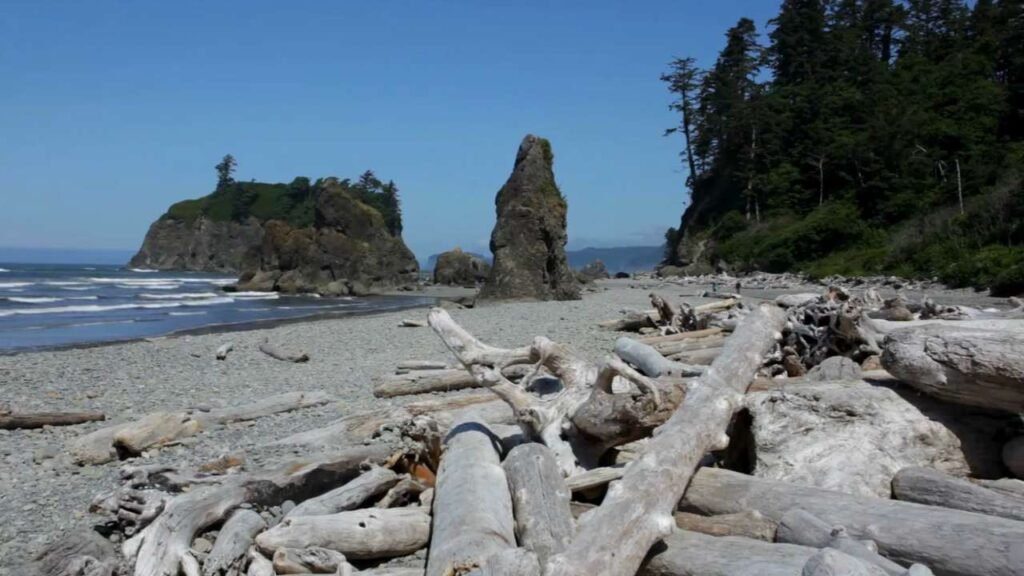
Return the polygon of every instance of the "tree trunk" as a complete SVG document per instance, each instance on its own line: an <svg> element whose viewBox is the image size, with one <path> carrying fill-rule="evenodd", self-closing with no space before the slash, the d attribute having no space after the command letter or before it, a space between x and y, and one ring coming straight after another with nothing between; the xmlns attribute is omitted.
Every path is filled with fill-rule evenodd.
<svg viewBox="0 0 1024 576"><path fill-rule="evenodd" d="M326 515L290 517L256 537L256 544L261 550L271 553L281 548L297 548L320 547L341 552L346 558L363 560L391 558L410 554L426 546L430 536L430 516L427 510L419 507L381 509L372 508L355 510Z"/></svg>
<svg viewBox="0 0 1024 576"><path fill-rule="evenodd" d="M105 414L93 412L55 412L33 413L0 413L0 429L8 430L19 429L37 429L46 426L61 426L74 425L89 422L105 420Z"/></svg>
<svg viewBox="0 0 1024 576"><path fill-rule="evenodd" d="M217 539L203 566L203 576L221 576L233 570L235 574L240 574L247 552L252 545L257 534L266 529L267 525L263 518L257 513L251 510L239 509L231 515L219 532Z"/></svg>
<svg viewBox="0 0 1024 576"><path fill-rule="evenodd" d="M346 484L315 497L301 502L287 514L285 518L293 518L303 516L315 516L332 514L357 508L371 499L384 493L399 481L399 476L390 469L379 467L374 467Z"/></svg>
<svg viewBox="0 0 1024 576"><path fill-rule="evenodd" d="M778 542L796 544L819 548L831 548L844 553L864 563L872 564L892 576L902 576L906 570L898 564L880 556L877 552L870 549L863 543L851 538L843 528L830 526L817 517L801 509L792 509L783 516L779 524L776 536Z"/></svg>
<svg viewBox="0 0 1024 576"><path fill-rule="evenodd" d="M374 387L374 396L381 398L389 398L398 396L451 391L481 387L480 383L468 372L464 369L454 369L413 371L406 374L385 376ZM502 373L511 380L516 380L527 374L531 368L527 366L509 366Z"/></svg>
<svg viewBox="0 0 1024 576"><path fill-rule="evenodd" d="M718 514L755 510L778 522L790 509L802 509L820 518L826 523L843 525L852 537L876 541L880 554L900 564L922 563L927 565L939 576L1020 576L1024 554L1024 522L937 507L869 497L859 497L821 489L755 478L726 470L703 468L694 477L686 493L685 505L705 513Z"/></svg>
<svg viewBox="0 0 1024 576"><path fill-rule="evenodd" d="M545 563L548 557L565 549L575 533L575 525L569 506L571 495L556 461L547 447L537 443L528 443L512 449L502 464L507 478L513 506L517 541L522 548L537 555L532 564Z"/></svg>
<svg viewBox="0 0 1024 576"><path fill-rule="evenodd" d="M615 344L615 353L624 360L635 366L645 375L652 378L656 378L664 376L698 376L704 373L705 369L700 366L694 366L668 360L657 349L627 337L620 337Z"/></svg>
<svg viewBox="0 0 1024 576"><path fill-rule="evenodd" d="M898 472L892 483L893 497L899 500L974 512L1024 521L1024 496L1016 497L980 486L966 480L952 477L931 469L915 467L904 469Z"/></svg>
<svg viewBox="0 0 1024 576"><path fill-rule="evenodd" d="M739 537L716 537L678 529L655 545L645 563L637 572L638 576L800 576L804 565L816 553L818 549L790 544L775 544Z"/></svg>
<svg viewBox="0 0 1024 576"><path fill-rule="evenodd" d="M580 523L576 537L567 550L549 560L546 574L550 576L597 574L624 576L634 574L652 545L671 531L674 524L672 513L699 462L708 451L725 448L729 441L725 433L747 387L766 356L775 346L785 319L782 310L772 305L762 305L746 317L726 344L722 354L688 392L685 401L647 444L640 458L628 466L622 479L610 488L603 504Z"/></svg>

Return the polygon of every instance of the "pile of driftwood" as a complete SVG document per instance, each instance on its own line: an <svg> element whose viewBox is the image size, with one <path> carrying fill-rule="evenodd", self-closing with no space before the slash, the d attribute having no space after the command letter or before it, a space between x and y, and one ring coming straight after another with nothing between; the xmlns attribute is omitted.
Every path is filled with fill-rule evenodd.
<svg viewBox="0 0 1024 576"><path fill-rule="evenodd" d="M274 442L304 448L309 457L271 472L247 472L232 468L204 472L140 466L125 468L122 485L93 504L125 538L118 555L89 538L57 543L42 561L49 573L106 576L116 570L137 576L318 574L485 575L951 575L1004 576L1024 574L1024 482L1006 476L1024 477L1024 444L1019 415L1024 409L1024 331L1011 320L917 320L899 323L871 319L873 298L831 291L752 306L719 303L710 308L676 306L652 295L653 312L643 312L645 336L617 340L614 353L595 364L543 336L520 348L500 348L478 341L441 308L430 311L428 322L458 363L406 362L375 386L378 397L486 387L344 418L331 425ZM858 362L872 355L890 372L861 374ZM425 549L425 567L404 557Z"/></svg>

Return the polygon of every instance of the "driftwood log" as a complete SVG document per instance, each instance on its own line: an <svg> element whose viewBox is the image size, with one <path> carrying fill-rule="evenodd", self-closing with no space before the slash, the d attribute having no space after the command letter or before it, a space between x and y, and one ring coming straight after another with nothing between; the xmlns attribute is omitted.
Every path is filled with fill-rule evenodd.
<svg viewBox="0 0 1024 576"><path fill-rule="evenodd" d="M232 513L221 529L214 545L203 566L203 576L221 576L227 574L241 574L241 566L245 560L247 551L253 544L256 535L268 527L265 521L257 512L247 509L238 509Z"/></svg>
<svg viewBox="0 0 1024 576"><path fill-rule="evenodd" d="M893 497L899 500L974 512L1024 521L1024 495L1016 496L990 489L960 478L955 478L928 468L913 467L900 470L892 481Z"/></svg>
<svg viewBox="0 0 1024 576"><path fill-rule="evenodd" d="M814 548L789 544L775 544L739 537L718 537L682 530L678 530L668 535L651 549L649 556L636 574L640 576L800 576L804 565L819 551Z"/></svg>
<svg viewBox="0 0 1024 576"><path fill-rule="evenodd" d="M379 398L389 398L398 396L407 395L454 391L470 388L479 388L480 384L474 376L463 369L443 369L439 370L421 370L409 371L403 374L389 375L382 378L374 385L374 395ZM527 374L529 367L525 366L511 366L502 371L503 375L510 380L517 380Z"/></svg>
<svg viewBox="0 0 1024 576"><path fill-rule="evenodd" d="M426 545L430 537L430 514L426 509L415 507L382 509L375 508L354 510L326 515L290 517L256 537L256 544L262 551L273 554L279 548L303 548L311 546L326 548L340 552L347 558L364 560L369 559L390 558L410 554Z"/></svg>
<svg viewBox="0 0 1024 576"><path fill-rule="evenodd" d="M703 468L695 475L686 492L684 505L703 513L718 514L757 510L767 517L779 522L791 509L803 509L831 525L843 525L853 538L874 540L882 556L901 564L923 563L939 576L1020 576L1024 567L1024 522L950 509L869 497L858 497L821 489L755 478L721 469Z"/></svg>
<svg viewBox="0 0 1024 576"><path fill-rule="evenodd" d="M260 351L274 359L294 363L303 363L308 362L310 358L308 354L301 352L296 353L286 351L273 344L268 341L264 341L259 346Z"/></svg>
<svg viewBox="0 0 1024 576"><path fill-rule="evenodd" d="M905 568L879 555L873 542L868 545L849 536L844 528L830 526L817 517L801 509L792 509L783 516L777 530L777 540L784 543L797 544L818 548L831 548L844 553L862 562L876 566L891 576L900 576L907 572Z"/></svg>
<svg viewBox="0 0 1024 576"><path fill-rule="evenodd" d="M1024 412L1024 344L1024 331L989 330L953 327L944 325L898 330L889 333L885 341L881 361L884 368L898 378L925 393L953 403L1003 410L1015 413Z"/></svg>
<svg viewBox="0 0 1024 576"><path fill-rule="evenodd" d="M699 462L708 451L726 448L729 440L725 433L734 413L739 409L742 396L765 357L775 346L784 322L784 313L773 305L762 305L746 316L709 370L690 387L684 402L646 445L639 459L628 466L622 479L612 485L602 505L582 519L577 528L577 535L566 551L551 558L545 572L551 576L598 574L625 575L635 573L651 546L670 532L674 525L673 512Z"/></svg>
<svg viewBox="0 0 1024 576"><path fill-rule="evenodd" d="M218 360L225 360L229 354L233 349L233 343L229 342L218 347L215 352L215 358Z"/></svg>
<svg viewBox="0 0 1024 576"><path fill-rule="evenodd" d="M615 344L615 353L624 360L637 367L640 372L649 377L654 378L665 376L673 376L677 377L696 376L703 374L707 369L703 366L696 366L670 360L655 348L627 337L620 337Z"/></svg>
<svg viewBox="0 0 1024 576"><path fill-rule="evenodd" d="M334 550L313 546L309 546L301 549L282 547L275 550L272 561L275 573L279 575L288 574L335 574L347 567L347 560L344 554Z"/></svg>
<svg viewBox="0 0 1024 576"><path fill-rule="evenodd" d="M534 442L516 447L510 452L502 464L507 478L514 511L516 538L521 547L537 556L532 562L545 563L550 556L565 549L575 533L575 525L570 508L571 493L562 476L556 460L545 446Z"/></svg>
<svg viewBox="0 0 1024 576"><path fill-rule="evenodd" d="M355 479L323 494L301 502L286 515L286 519L302 516L313 516L333 514L357 508L375 497L385 493L392 487L399 482L399 476L391 470L383 467L374 467Z"/></svg>
<svg viewBox="0 0 1024 576"><path fill-rule="evenodd" d="M31 413L11 413L0 412L0 429L10 430L17 429L37 429L46 426L63 426L74 425L89 422L105 420L105 414L94 412L53 412Z"/></svg>

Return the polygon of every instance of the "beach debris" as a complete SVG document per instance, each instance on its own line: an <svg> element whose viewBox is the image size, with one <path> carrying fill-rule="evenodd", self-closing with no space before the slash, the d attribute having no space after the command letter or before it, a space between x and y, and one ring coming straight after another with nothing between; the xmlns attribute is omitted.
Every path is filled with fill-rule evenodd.
<svg viewBox="0 0 1024 576"><path fill-rule="evenodd" d="M8 408L0 408L0 429L10 430L19 429L35 429L47 426L66 426L105 420L105 414L96 412L48 412L26 413L14 413Z"/></svg>
<svg viewBox="0 0 1024 576"><path fill-rule="evenodd" d="M404 319L399 322L399 327L426 327L427 325L426 321L408 319Z"/></svg>
<svg viewBox="0 0 1024 576"><path fill-rule="evenodd" d="M478 388L482 386L475 377L464 369L442 368L443 369L397 370L397 374L383 376L374 385L374 395L379 398L387 398L406 395L453 391L471 388ZM517 380L530 373L529 368L525 366L510 366L503 372L508 379Z"/></svg>
<svg viewBox="0 0 1024 576"><path fill-rule="evenodd" d="M203 563L202 570L203 576L223 576L229 574L242 574L242 567L249 549L253 544L256 535L267 529L267 523L258 513L250 509L239 508L233 511L219 531L216 542Z"/></svg>
<svg viewBox="0 0 1024 576"><path fill-rule="evenodd" d="M310 358L308 354L304 352L294 353L285 351L281 349L267 340L264 340L259 346L259 350L265 354L277 360L295 363L303 363L308 362Z"/></svg>
<svg viewBox="0 0 1024 576"><path fill-rule="evenodd" d="M919 467L910 467L899 470L892 482L892 496L899 500L935 506L939 506L1024 521L1024 494L1017 494L1002 492L968 480L951 476L931 468Z"/></svg>
<svg viewBox="0 0 1024 576"><path fill-rule="evenodd" d="M215 353L216 360L226 360L228 354L232 351L234 346L232 342L228 342L218 347Z"/></svg>

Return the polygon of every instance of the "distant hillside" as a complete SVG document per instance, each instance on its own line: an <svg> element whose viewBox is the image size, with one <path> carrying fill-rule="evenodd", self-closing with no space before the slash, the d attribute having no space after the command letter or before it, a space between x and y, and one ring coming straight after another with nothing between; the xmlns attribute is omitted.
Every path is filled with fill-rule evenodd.
<svg viewBox="0 0 1024 576"><path fill-rule="evenodd" d="M567 251L569 263L572 268L578 269L597 259L602 260L610 273L623 272L650 271L662 260L664 251L663 246L633 246L627 247L593 248L589 247L579 250Z"/></svg>

